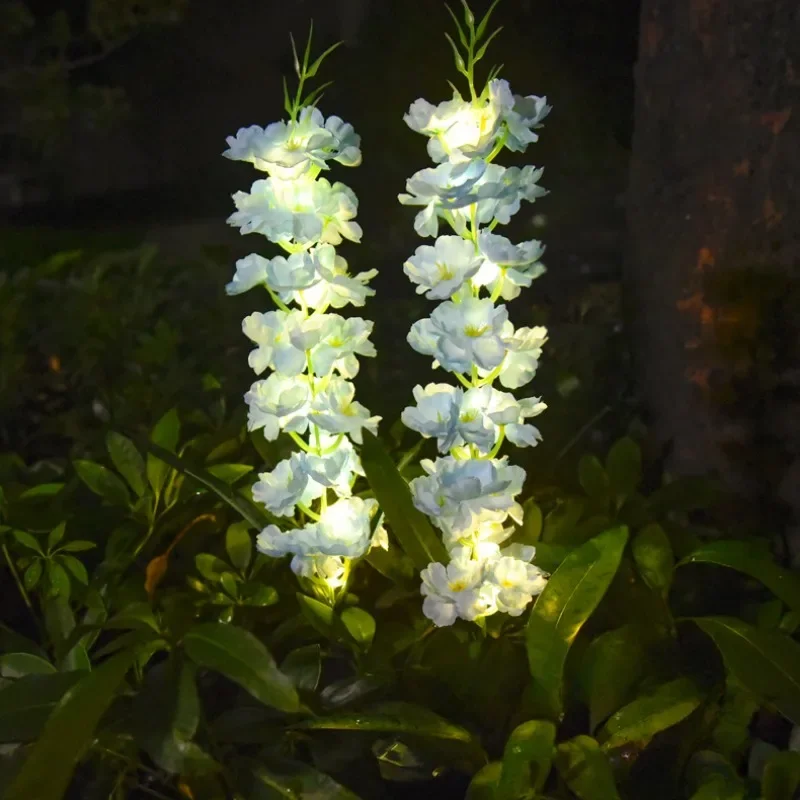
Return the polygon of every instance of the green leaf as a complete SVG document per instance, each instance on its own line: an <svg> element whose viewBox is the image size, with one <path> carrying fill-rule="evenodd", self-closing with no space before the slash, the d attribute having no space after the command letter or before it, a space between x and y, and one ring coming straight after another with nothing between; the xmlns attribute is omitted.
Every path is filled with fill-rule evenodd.
<svg viewBox="0 0 800 800"><path fill-rule="evenodd" d="M298 592L296 596L302 614L315 630L316 630L324 636L330 638L336 638L334 631L336 620L334 613L331 607L313 598Z"/></svg>
<svg viewBox="0 0 800 800"><path fill-rule="evenodd" d="M359 797L327 775L301 762L269 755L259 759L259 766L255 767L252 773L252 779L243 789L243 794L250 800L310 800L315 797L321 800L359 800Z"/></svg>
<svg viewBox="0 0 800 800"><path fill-rule="evenodd" d="M52 551L59 543L63 538L65 532L66 522L62 522L51 530L47 539L47 547L48 551Z"/></svg>
<svg viewBox="0 0 800 800"><path fill-rule="evenodd" d="M760 630L736 618L720 617L698 617L693 620L714 642L720 651L728 671L740 684L761 698L771 703L785 716L795 724L800 724L800 645L781 632Z"/></svg>
<svg viewBox="0 0 800 800"><path fill-rule="evenodd" d="M619 800L619 795L617 791L610 763L596 741L589 736L579 736L557 746L555 764L560 774L571 790L581 800Z"/></svg>
<svg viewBox="0 0 800 800"><path fill-rule="evenodd" d="M84 585L88 585L89 577L86 568L80 560L68 554L60 554L56 557L63 566L76 580Z"/></svg>
<svg viewBox="0 0 800 800"><path fill-rule="evenodd" d="M501 0L493 0L489 8L480 22L477 27L475 37L476 41L480 41L485 32L486 28L494 10L500 1Z"/></svg>
<svg viewBox="0 0 800 800"><path fill-rule="evenodd" d="M449 5L445 4L445 8L451 17L456 28L461 45L462 45L466 51L469 47L468 41L464 30L461 25L457 17Z"/></svg>
<svg viewBox="0 0 800 800"><path fill-rule="evenodd" d="M497 800L518 800L531 794L537 794L541 791L550 772L554 753L556 730L555 725L548 721L533 720L518 726L511 734L505 747L502 765L502 771L497 794Z"/></svg>
<svg viewBox="0 0 800 800"><path fill-rule="evenodd" d="M251 559L253 546L251 536L249 532L250 524L245 520L229 526L226 532L225 544L227 553L232 565L242 572L247 569Z"/></svg>
<svg viewBox="0 0 800 800"><path fill-rule="evenodd" d="M629 437L623 437L613 444L609 452L606 461L606 468L612 490L616 497L619 506L622 500L635 492L641 480L642 465L641 452L639 445Z"/></svg>
<svg viewBox="0 0 800 800"><path fill-rule="evenodd" d="M565 544L570 542L570 535L577 525L583 513L585 505L585 500L581 498L567 498L546 515L542 536L542 540L547 543L560 543Z"/></svg>
<svg viewBox="0 0 800 800"><path fill-rule="evenodd" d="M354 641L366 650L370 647L375 634L376 626L375 619L366 611L360 608L354 607L349 607L342 611L340 617L341 621Z"/></svg>
<svg viewBox="0 0 800 800"><path fill-rule="evenodd" d="M767 763L763 772L761 789L764 800L793 800L800 785L800 753L791 751L784 751L775 754Z"/></svg>
<svg viewBox="0 0 800 800"><path fill-rule="evenodd" d="M36 538L26 531L15 529L11 532L13 536L19 544L40 554L43 555L43 551L39 542Z"/></svg>
<svg viewBox="0 0 800 800"><path fill-rule="evenodd" d="M601 634L591 642L581 660L580 682L590 714L590 730L594 731L601 722L631 699L633 689L643 673L645 660L642 631L635 625L626 625Z"/></svg>
<svg viewBox="0 0 800 800"><path fill-rule="evenodd" d="M133 727L137 743L153 760L161 768L172 773L182 772L187 753L186 744L194 738L199 723L200 707L195 681L193 665L174 655L169 659L154 666L147 671L141 690L133 707Z"/></svg>
<svg viewBox="0 0 800 800"><path fill-rule="evenodd" d="M74 540L64 544L60 549L67 552L77 552L89 550L95 548L96 544L93 542L85 540Z"/></svg>
<svg viewBox="0 0 800 800"><path fill-rule="evenodd" d="M605 469L600 461L596 456L589 454L584 454L581 458L578 465L579 481L581 486L589 497L597 501L604 501L608 499L610 494L610 481Z"/></svg>
<svg viewBox="0 0 800 800"><path fill-rule="evenodd" d="M54 594L67 600L69 598L71 587L69 577L64 568L58 563L54 561L48 561L46 564L46 574L52 590Z"/></svg>
<svg viewBox="0 0 800 800"><path fill-rule="evenodd" d="M5 800L60 800L64 795L77 762L92 743L96 726L109 706L126 673L138 656L137 650L127 650L114 656L83 676L62 700L47 721L42 734L30 750L27 758L5 796Z"/></svg>
<svg viewBox="0 0 800 800"><path fill-rule="evenodd" d="M322 671L322 658L320 644L313 644L291 651L280 665L281 672L289 677L298 689L314 692L318 686Z"/></svg>
<svg viewBox="0 0 800 800"><path fill-rule="evenodd" d="M34 654L25 652L9 653L0 656L0 675L5 678L17 679L31 674L51 674L56 672L55 667L47 660Z"/></svg>
<svg viewBox="0 0 800 800"><path fill-rule="evenodd" d="M362 465L369 483L394 535L407 555L412 559L417 569L422 569L432 562L447 562L447 553L443 544L424 515L414 506L410 490L378 438L365 430L361 454Z"/></svg>
<svg viewBox="0 0 800 800"><path fill-rule="evenodd" d="M664 596L668 594L675 562L671 544L669 538L660 525L653 523L642 529L634 538L632 542L632 553L639 572L645 582L650 588Z"/></svg>
<svg viewBox="0 0 800 800"><path fill-rule="evenodd" d="M180 435L180 422L176 409L171 409L157 422L151 433L150 443L164 451L175 454ZM148 452L146 464L147 479L156 495L160 495L168 474L170 465L161 458L155 456L157 451Z"/></svg>
<svg viewBox="0 0 800 800"><path fill-rule="evenodd" d="M125 479L138 497L142 497L147 491L147 480L145 463L143 458L132 441L126 437L111 430L106 436L106 444L112 463L117 470Z"/></svg>
<svg viewBox="0 0 800 800"><path fill-rule="evenodd" d="M704 701L704 695L689 678L679 678L659 686L650 693L638 698L611 716L605 725L603 731L603 747L608 750L621 746L629 742L637 742L643 747L658 733L676 724L691 714Z"/></svg>
<svg viewBox="0 0 800 800"><path fill-rule="evenodd" d="M762 583L788 606L796 611L800 611L800 576L796 573L780 568L765 549L752 542L729 540L722 540L705 544L680 561L678 566L691 563L710 563L730 568L751 576Z"/></svg>
<svg viewBox="0 0 800 800"><path fill-rule="evenodd" d="M484 57L489 45L496 36L504 29L500 26L491 33L482 46L478 49L473 58L473 62L476 63L480 61Z"/></svg>
<svg viewBox="0 0 800 800"><path fill-rule="evenodd" d="M25 490L18 497L18 501L27 501L53 497L59 493L64 487L64 483L43 483Z"/></svg>
<svg viewBox="0 0 800 800"><path fill-rule="evenodd" d="M155 444L150 443L146 446L153 455L157 456L156 461L161 461L214 492L221 499L236 511L256 529L261 530L269 524L278 521L285 525L285 520L281 521L234 492L230 487L204 470L195 466L183 458L178 457Z"/></svg>
<svg viewBox="0 0 800 800"><path fill-rule="evenodd" d="M79 477L87 486L93 492L111 504L126 507L130 506L130 497L126 486L118 476L100 464L86 460L75 460L74 466Z"/></svg>
<svg viewBox="0 0 800 800"><path fill-rule="evenodd" d="M445 33L444 35L450 45L453 52L454 60L456 68L463 75L467 76L468 74L464 59L459 51L457 46L449 34Z"/></svg>
<svg viewBox="0 0 800 800"><path fill-rule="evenodd" d="M502 771L502 762L497 761L493 761L482 767L473 777L469 785L465 798L465 800L496 800L497 792Z"/></svg>
<svg viewBox="0 0 800 800"><path fill-rule="evenodd" d="M590 540L569 554L552 576L533 607L526 629L526 638L529 666L533 678L532 691L535 702L545 716L557 720L562 716L562 690L564 666L569 648L583 625L596 608L609 586L619 566L628 536L627 529L621 527L606 532Z"/></svg>
<svg viewBox="0 0 800 800"><path fill-rule="evenodd" d="M76 672L66 672L49 674L31 674L17 679L0 689L0 744L32 741L38 736L53 710L68 690L78 682L84 673Z"/></svg>
<svg viewBox="0 0 800 800"><path fill-rule="evenodd" d="M315 77L322 62L344 42L339 41L332 45L321 54L308 68L306 72L306 77L311 78Z"/></svg>
<svg viewBox="0 0 800 800"><path fill-rule="evenodd" d="M36 587L41 577L43 569L43 563L42 559L36 558L26 569L23 576L23 583L26 590L30 591Z"/></svg>
<svg viewBox="0 0 800 800"><path fill-rule="evenodd" d="M218 672L237 683L257 699L265 704L286 712L296 712L299 708L299 701L296 691L289 678L280 672L267 648L252 634L243 629L221 623L206 623L193 626L184 637L184 647L188 655L199 665Z"/></svg>
<svg viewBox="0 0 800 800"><path fill-rule="evenodd" d="M253 470L252 465L230 463L212 465L207 468L208 474L228 485L232 485L245 475Z"/></svg>

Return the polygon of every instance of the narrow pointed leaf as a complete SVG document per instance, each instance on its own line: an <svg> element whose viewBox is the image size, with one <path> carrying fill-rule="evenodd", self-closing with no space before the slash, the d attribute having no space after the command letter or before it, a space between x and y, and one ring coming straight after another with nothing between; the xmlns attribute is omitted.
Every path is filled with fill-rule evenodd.
<svg viewBox="0 0 800 800"><path fill-rule="evenodd" d="M137 496L141 497L145 494L147 487L145 461L131 440L119 433L112 431L106 436L106 445L112 462L119 473L123 476Z"/></svg>
<svg viewBox="0 0 800 800"><path fill-rule="evenodd" d="M247 792L246 797L250 800L309 800L314 797L323 800L359 800L358 796L326 774L302 762L271 756L260 759L260 764L253 770L252 780L246 788Z"/></svg>
<svg viewBox="0 0 800 800"><path fill-rule="evenodd" d="M497 800L517 800L532 792L535 794L540 792L550 772L554 754L556 731L555 725L548 721L535 720L524 723L516 728L511 734L504 750L502 771L497 793Z"/></svg>
<svg viewBox="0 0 800 800"><path fill-rule="evenodd" d="M158 421L151 432L150 441L154 446L170 453L175 453L180 435L180 422L176 409L171 409ZM146 474L151 487L156 494L160 494L169 472L168 463L156 457L154 451L148 453L146 464ZM149 450L146 446L143 450Z"/></svg>
<svg viewBox="0 0 800 800"><path fill-rule="evenodd" d="M88 460L76 460L73 464L78 475L90 490L112 504L125 507L130 506L130 497L127 487L119 477L102 465Z"/></svg>
<svg viewBox="0 0 800 800"><path fill-rule="evenodd" d="M39 735L51 713L69 689L74 686L84 673L78 672L53 673L49 674L29 674L19 678L0 689L0 744L32 741Z"/></svg>
<svg viewBox="0 0 800 800"><path fill-rule="evenodd" d="M533 680L532 692L537 711L554 720L559 720L563 712L562 693L564 664L570 647L581 628L600 602L618 569L628 536L627 529L621 527L606 532L590 540L569 554L551 577L535 604L526 628L526 640L529 665Z"/></svg>

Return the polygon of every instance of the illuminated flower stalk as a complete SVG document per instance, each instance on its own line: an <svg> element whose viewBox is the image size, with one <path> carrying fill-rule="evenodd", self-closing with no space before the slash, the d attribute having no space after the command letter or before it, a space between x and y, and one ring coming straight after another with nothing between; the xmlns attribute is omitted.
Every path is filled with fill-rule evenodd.
<svg viewBox="0 0 800 800"><path fill-rule="evenodd" d="M410 482L415 505L439 528L450 557L449 564L431 563L422 573L423 612L438 626L451 625L457 618L478 621L499 611L517 617L544 587L547 576L531 563L535 549L518 545L503 546L523 517L518 499L526 472L498 454L505 439L520 447L537 445L541 434L528 420L546 409L538 397L518 398L503 389L520 389L533 379L547 334L545 327L515 328L501 299L510 301L544 272L540 241L513 244L494 229L509 222L524 201L531 202L546 192L537 184L543 170L532 167L504 168L492 162L504 148L520 153L539 138L535 132L550 109L544 97L513 95L506 81L497 79L494 69L480 94L475 87L475 67L495 33L484 36L493 5L478 25L464 0L466 26L462 26L453 13L461 48L448 36L459 71L467 80L470 95L465 99L454 89L454 99L435 105L422 99L414 101L404 119L411 129L428 136L428 153L437 166L416 172L407 182L407 192L398 196L402 204L420 207L413 226L422 237L436 237L432 244L422 244L403 266L408 277L426 297L440 302L429 317L413 324L407 340L413 349L434 358L434 365L454 374L460 385L434 383L414 388L415 405L403 410L404 425L436 441L441 457L421 464L427 474ZM442 224L453 231L439 234Z"/></svg>
<svg viewBox="0 0 800 800"><path fill-rule="evenodd" d="M363 469L351 442L361 443L364 428L375 433L379 419L354 399L353 379L359 371L358 356L374 357L376 351L369 339L373 323L359 317L344 317L329 310L362 305L374 292L368 285L376 270L350 276L347 263L335 250L344 239L359 243L362 228L354 221L359 203L351 188L320 176L334 161L344 166L357 166L361 163L360 140L351 126L335 116L325 119L316 106L324 86L303 97L305 81L314 77L331 48L310 64L310 37L301 63L294 50L299 86L292 99L284 82L286 121L244 128L227 140L226 157L249 162L268 177L254 181L250 190L233 195L236 210L227 221L244 233L260 233L284 251L270 259L254 253L238 261L227 292L233 296L262 285L276 308L251 314L243 320L243 332L255 344L248 361L259 378L245 395L249 430L260 430L270 442L286 432L300 449L269 472L262 473L253 487L253 498L276 516L287 518L287 531L269 524L257 537L258 550L270 556L292 555L292 570L332 603L337 590L346 584L352 560L361 557L374 542L369 518L375 513L375 501L352 496L352 486Z"/></svg>

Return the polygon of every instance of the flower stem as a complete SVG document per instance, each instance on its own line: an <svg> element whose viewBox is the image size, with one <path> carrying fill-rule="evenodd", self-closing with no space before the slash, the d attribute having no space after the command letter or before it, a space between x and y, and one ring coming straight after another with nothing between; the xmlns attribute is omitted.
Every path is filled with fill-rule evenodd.
<svg viewBox="0 0 800 800"><path fill-rule="evenodd" d="M310 509L305 505L301 503L298 503L297 506L305 515L316 521L320 521L320 515Z"/></svg>
<svg viewBox="0 0 800 800"><path fill-rule="evenodd" d="M500 432L497 441L492 449L484 459L488 460L494 459L497 455L504 441L505 437L505 426L500 426Z"/></svg>
<svg viewBox="0 0 800 800"><path fill-rule="evenodd" d="M290 308L279 299L279 298L268 285L264 284L271 298L277 307L281 310L288 313L290 312Z"/></svg>
<svg viewBox="0 0 800 800"><path fill-rule="evenodd" d="M462 374L458 373L454 373L455 376L464 387L468 389L473 388L473 386Z"/></svg>
<svg viewBox="0 0 800 800"><path fill-rule="evenodd" d="M290 436L297 445L303 450L308 453L314 453L314 448L310 447L296 432L292 431L288 432Z"/></svg>

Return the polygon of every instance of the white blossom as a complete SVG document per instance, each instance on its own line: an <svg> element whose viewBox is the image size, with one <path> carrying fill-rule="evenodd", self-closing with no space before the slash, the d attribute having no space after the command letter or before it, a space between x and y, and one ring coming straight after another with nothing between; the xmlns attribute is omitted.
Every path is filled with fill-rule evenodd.
<svg viewBox="0 0 800 800"><path fill-rule="evenodd" d="M362 430L366 429L375 435L380 417L371 415L368 409L355 400L355 388L351 382L338 377L333 377L325 388L315 396L311 404L311 422L331 434L345 434L358 444L362 443Z"/></svg>
<svg viewBox="0 0 800 800"><path fill-rule="evenodd" d="M376 356L376 351L369 338L374 322L356 317L345 318L334 314L316 314L311 317L319 332L319 337L311 355L311 360L314 374L321 377L327 376L334 368L344 377L350 379L357 375L359 368L357 356L372 357Z"/></svg>
<svg viewBox="0 0 800 800"><path fill-rule="evenodd" d="M259 285L266 283L269 260L257 254L250 254L244 258L237 260L235 273L233 279L226 286L226 293L231 296L243 293Z"/></svg>
<svg viewBox="0 0 800 800"><path fill-rule="evenodd" d="M319 343L321 333L319 321L313 317L307 318L298 310L287 312L278 310L264 313L256 311L243 320L243 333L258 346L249 355L248 362L256 374L261 374L266 368L271 368L287 376L295 376L303 372L307 364L306 351L311 349Z"/></svg>
<svg viewBox="0 0 800 800"><path fill-rule="evenodd" d="M314 555L295 555L292 559L290 565L293 572L300 577L323 582L331 588L335 589L345 585L347 576L347 568L345 558L338 556Z"/></svg>
<svg viewBox="0 0 800 800"><path fill-rule="evenodd" d="M533 95L524 97L517 95L513 97L514 103L512 109L504 111L504 122L506 126L506 135L505 146L510 150L516 152L524 152L529 144L538 141L538 134L532 132L542 126L542 120L548 115L552 108L547 102L547 98ZM504 97L504 108L508 109L507 97Z"/></svg>
<svg viewBox="0 0 800 800"><path fill-rule="evenodd" d="M481 232L478 239L479 247L484 259L478 272L472 278L472 285L477 286L485 286L493 293L498 283L502 282L499 296L507 300L515 299L520 293L520 287L529 287L533 280L545 273L544 265L539 261L545 249L540 241L533 240L514 245L507 238L487 232Z"/></svg>
<svg viewBox="0 0 800 800"><path fill-rule="evenodd" d="M322 496L325 488L309 476L307 460L304 453L293 453L289 458L279 462L272 471L259 474L258 480L252 487L253 498L264 505L277 516L293 516L297 504L307 505Z"/></svg>
<svg viewBox="0 0 800 800"><path fill-rule="evenodd" d="M470 370L473 364L480 369L491 371L503 361L506 349L502 335L507 326L507 311L505 305L496 306L487 298L482 299L468 297L459 303L449 301L442 303L435 309L430 318L419 321L413 325L408 336L408 341L412 348L435 359L435 367L438 363L448 371L463 373Z"/></svg>
<svg viewBox="0 0 800 800"><path fill-rule="evenodd" d="M417 384L412 393L417 403L416 407L407 407L402 411L401 420L405 426L420 433L427 438L436 438L440 452L448 452L457 442L457 427L463 394L462 389L446 384L431 383L423 387Z"/></svg>
<svg viewBox="0 0 800 800"><path fill-rule="evenodd" d="M247 428L251 431L262 429L267 440L272 441L276 439L281 431L304 433L308 426L308 414L310 410L311 389L307 377L303 376L287 377L278 373L274 373L265 380L255 381L243 398L249 407Z"/></svg>
<svg viewBox="0 0 800 800"><path fill-rule="evenodd" d="M483 567L481 563L472 560L467 547L453 550L450 563L446 566L438 562L432 563L420 573L422 583L421 592L424 597L423 606L423 613L439 627L452 625L458 617L466 618L461 611L471 615L480 600L479 594L483 576Z"/></svg>
<svg viewBox="0 0 800 800"><path fill-rule="evenodd" d="M530 563L535 553L535 548L528 546L513 545L502 550L496 558L487 562L486 579L496 588L495 601L498 610L511 616L520 616L536 594L540 594L546 585L546 575L542 570Z"/></svg>
<svg viewBox="0 0 800 800"><path fill-rule="evenodd" d="M505 388L515 389L527 384L535 374L542 351L542 347L547 340L547 329L541 326L531 328L526 327L517 329L512 336L506 339L506 345L508 349L499 377L500 382Z"/></svg>
<svg viewBox="0 0 800 800"><path fill-rule="evenodd" d="M445 235L437 238L433 246L423 244L417 248L415 254L404 263L404 271L411 281L417 285L416 291L430 299L447 299L459 290L465 282L477 274L483 262L476 252L473 244L459 236Z"/></svg>

